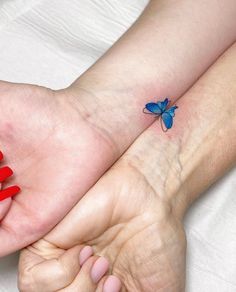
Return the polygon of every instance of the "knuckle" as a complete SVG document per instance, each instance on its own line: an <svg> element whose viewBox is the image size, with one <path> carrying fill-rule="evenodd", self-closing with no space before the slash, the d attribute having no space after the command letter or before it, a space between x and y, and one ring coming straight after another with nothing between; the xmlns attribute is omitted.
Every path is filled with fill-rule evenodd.
<svg viewBox="0 0 236 292"><path fill-rule="evenodd" d="M71 274L70 270L66 267L61 265L61 267L60 272L59 270L57 277L58 275L58 279L59 279L64 283L68 283L72 281L73 280L73 276Z"/></svg>
<svg viewBox="0 0 236 292"><path fill-rule="evenodd" d="M24 271L20 271L18 275L18 287L19 291L24 292L26 292L35 291L33 287L34 285L33 277L31 272L26 270L22 270Z"/></svg>

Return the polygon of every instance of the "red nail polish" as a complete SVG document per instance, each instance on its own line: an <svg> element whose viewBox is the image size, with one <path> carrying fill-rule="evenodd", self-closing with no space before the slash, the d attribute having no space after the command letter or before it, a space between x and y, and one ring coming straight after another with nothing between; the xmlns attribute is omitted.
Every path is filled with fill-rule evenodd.
<svg viewBox="0 0 236 292"><path fill-rule="evenodd" d="M9 187L0 191L0 201L1 201L7 198L14 196L18 193L19 193L21 189L17 186L12 186L10 187Z"/></svg>
<svg viewBox="0 0 236 292"><path fill-rule="evenodd" d="M0 159L1 161L4 157L2 152L0 150Z"/></svg>
<svg viewBox="0 0 236 292"><path fill-rule="evenodd" d="M7 166L6 166L2 168L0 168L0 182L2 182L13 174L13 173L12 169Z"/></svg>

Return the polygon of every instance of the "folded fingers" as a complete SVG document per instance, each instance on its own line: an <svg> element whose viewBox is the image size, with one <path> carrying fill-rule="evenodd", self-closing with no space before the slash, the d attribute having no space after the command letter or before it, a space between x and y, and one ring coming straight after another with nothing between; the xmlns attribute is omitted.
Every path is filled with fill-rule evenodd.
<svg viewBox="0 0 236 292"><path fill-rule="evenodd" d="M32 252L30 248L23 250L20 257L19 266L18 284L20 292L42 292L40 291L48 292L57 291L66 287L72 283L80 271L82 265L88 258L92 256L93 252L91 248L88 248L82 245L80 245L65 251L61 251L61 254L56 255L52 256L48 256L42 257L36 253Z"/></svg>
<svg viewBox="0 0 236 292"><path fill-rule="evenodd" d="M17 193L18 193L19 189L18 186L16 189L16 186L4 189L3 190L3 185L4 181L5 181L13 175L13 172L11 168L7 166L2 166L4 167L0 167L0 220L2 220L7 213L11 205L11 197ZM0 150L0 163L1 163L4 157L2 152Z"/></svg>

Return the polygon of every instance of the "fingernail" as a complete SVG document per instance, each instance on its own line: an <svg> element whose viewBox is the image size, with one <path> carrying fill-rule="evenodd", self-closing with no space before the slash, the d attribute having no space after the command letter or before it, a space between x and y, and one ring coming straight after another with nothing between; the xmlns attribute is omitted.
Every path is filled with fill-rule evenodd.
<svg viewBox="0 0 236 292"><path fill-rule="evenodd" d="M13 173L12 169L7 166L0 168L0 182L2 182L13 174Z"/></svg>
<svg viewBox="0 0 236 292"><path fill-rule="evenodd" d="M4 157L2 152L0 150L0 159L1 161Z"/></svg>
<svg viewBox="0 0 236 292"><path fill-rule="evenodd" d="M119 292L121 289L121 281L116 277L111 275L111 276L108 277L104 284L103 288L103 292Z"/></svg>
<svg viewBox="0 0 236 292"><path fill-rule="evenodd" d="M108 270L109 266L109 264L108 260L102 257L100 257L94 264L91 271L91 277L93 282L96 283L103 277Z"/></svg>
<svg viewBox="0 0 236 292"><path fill-rule="evenodd" d="M21 189L17 186L13 186L9 187L0 191L0 201L5 200L5 199L13 196L20 192Z"/></svg>
<svg viewBox="0 0 236 292"><path fill-rule="evenodd" d="M92 247L88 246L85 246L81 251L79 257L79 262L81 267L87 260L87 259L93 255L93 251Z"/></svg>

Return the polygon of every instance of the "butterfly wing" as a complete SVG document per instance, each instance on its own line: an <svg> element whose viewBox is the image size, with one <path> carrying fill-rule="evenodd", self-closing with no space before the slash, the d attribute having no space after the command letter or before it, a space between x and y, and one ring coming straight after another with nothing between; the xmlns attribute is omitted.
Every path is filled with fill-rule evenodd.
<svg viewBox="0 0 236 292"><path fill-rule="evenodd" d="M166 129L170 129L172 127L173 123L173 117L170 113L166 111L167 112L164 112L161 116L162 121L163 121L166 128Z"/></svg>
<svg viewBox="0 0 236 292"><path fill-rule="evenodd" d="M163 112L157 103L149 103L145 105L145 109L146 109L150 112L154 114L159 115Z"/></svg>
<svg viewBox="0 0 236 292"><path fill-rule="evenodd" d="M169 113L173 118L175 115L175 110L179 107L175 106L170 107L168 110L164 111L167 113Z"/></svg>
<svg viewBox="0 0 236 292"><path fill-rule="evenodd" d="M169 109L162 113L161 117L165 125L166 129L170 129L172 127L173 123L173 118L175 115L175 110L179 107L175 106L170 107Z"/></svg>
<svg viewBox="0 0 236 292"><path fill-rule="evenodd" d="M169 100L167 97L164 101L158 102L157 103L157 104L163 113L165 111L168 105L169 101Z"/></svg>

